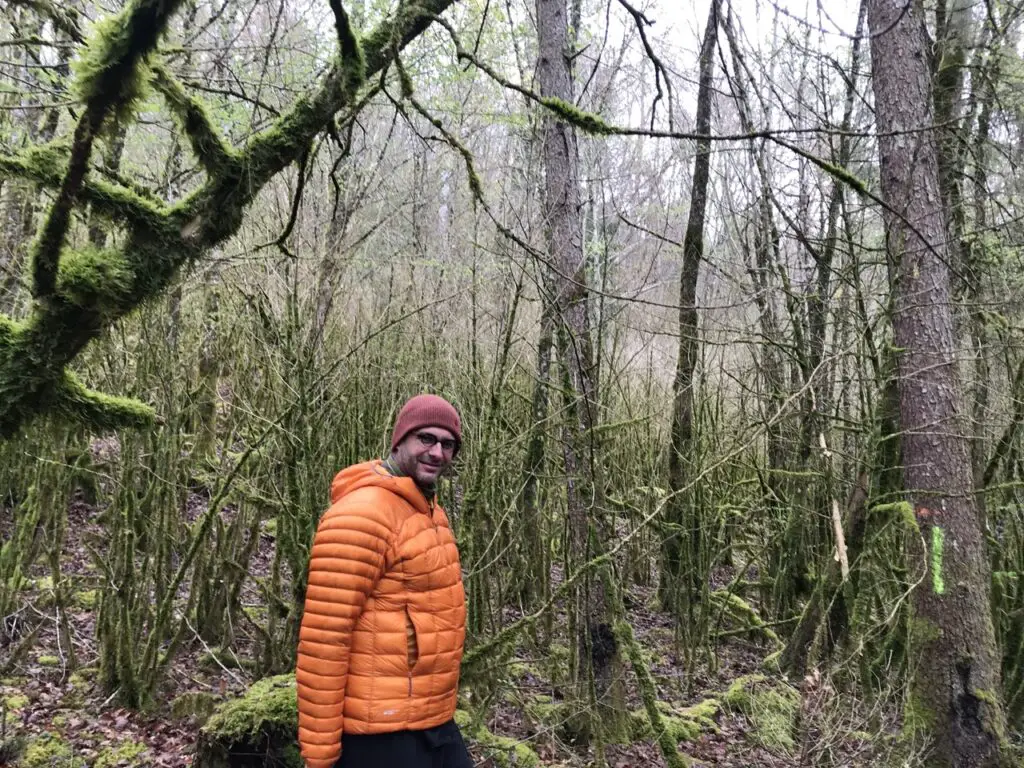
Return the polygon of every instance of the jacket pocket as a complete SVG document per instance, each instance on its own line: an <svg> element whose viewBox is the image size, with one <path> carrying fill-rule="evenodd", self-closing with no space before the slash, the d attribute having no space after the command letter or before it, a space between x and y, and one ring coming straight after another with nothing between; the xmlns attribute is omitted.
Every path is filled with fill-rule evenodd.
<svg viewBox="0 0 1024 768"><path fill-rule="evenodd" d="M411 673L419 659L419 655L420 645L415 623L408 605L405 605L405 612L406 636L407 657L408 667Z"/></svg>

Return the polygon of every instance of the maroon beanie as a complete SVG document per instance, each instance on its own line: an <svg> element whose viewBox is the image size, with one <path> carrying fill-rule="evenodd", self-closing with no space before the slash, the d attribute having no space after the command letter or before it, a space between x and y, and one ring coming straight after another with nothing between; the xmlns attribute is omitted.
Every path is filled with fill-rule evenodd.
<svg viewBox="0 0 1024 768"><path fill-rule="evenodd" d="M435 427L445 429L452 433L456 441L456 452L461 445L461 428L459 415L454 407L442 397L429 394L420 394L407 401L400 411L394 425L391 446L392 452L406 436L415 430L425 427Z"/></svg>

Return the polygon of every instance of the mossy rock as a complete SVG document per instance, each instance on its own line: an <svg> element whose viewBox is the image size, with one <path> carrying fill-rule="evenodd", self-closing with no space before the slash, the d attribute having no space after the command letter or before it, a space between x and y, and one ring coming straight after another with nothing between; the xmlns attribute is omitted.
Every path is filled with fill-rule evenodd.
<svg viewBox="0 0 1024 768"><path fill-rule="evenodd" d="M49 667L56 667L60 665L60 661L59 657L50 655L40 655L36 660L40 666Z"/></svg>
<svg viewBox="0 0 1024 768"><path fill-rule="evenodd" d="M304 768L296 741L298 725L298 713L294 675L289 674L267 678L256 683L240 698L229 701L219 706L201 729L193 768L262 768L268 764L285 768Z"/></svg>
<svg viewBox="0 0 1024 768"><path fill-rule="evenodd" d="M495 735L482 724L477 722L466 710L457 710L455 716L456 724L462 729L466 740L480 746L488 753L489 763L497 768L537 768L540 764L540 759L534 750L526 744L512 738Z"/></svg>
<svg viewBox="0 0 1024 768"><path fill-rule="evenodd" d="M757 742L768 749L790 752L795 749L794 732L800 704L800 693L790 686L762 675L754 675L739 677L730 686L722 701L727 707L744 715L753 726L753 736Z"/></svg>
<svg viewBox="0 0 1024 768"><path fill-rule="evenodd" d="M211 693L199 691L185 693L175 698L171 705L171 713L174 718L179 720L190 719L200 723L205 723L213 713L218 703L218 697Z"/></svg>

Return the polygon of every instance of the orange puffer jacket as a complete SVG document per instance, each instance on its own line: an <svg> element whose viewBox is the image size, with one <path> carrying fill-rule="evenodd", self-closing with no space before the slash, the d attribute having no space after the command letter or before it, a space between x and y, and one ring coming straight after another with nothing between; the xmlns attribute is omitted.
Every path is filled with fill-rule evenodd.
<svg viewBox="0 0 1024 768"><path fill-rule="evenodd" d="M411 478L390 476L378 460L348 467L336 476L332 485L332 505L321 518L313 545L297 661L299 736L302 754L309 768L330 768L340 756L342 733L371 734L434 727L454 717L465 630L465 599L456 544L443 509L425 498Z"/></svg>

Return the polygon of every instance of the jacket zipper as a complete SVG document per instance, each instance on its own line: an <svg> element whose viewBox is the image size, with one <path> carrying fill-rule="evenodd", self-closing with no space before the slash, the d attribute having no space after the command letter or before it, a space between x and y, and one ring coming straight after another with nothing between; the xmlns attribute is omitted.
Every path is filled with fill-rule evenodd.
<svg viewBox="0 0 1024 768"><path fill-rule="evenodd" d="M408 695L411 699L413 692L413 669L414 663L407 649L408 669ZM419 649L418 645L419 639L416 635L416 630L415 625L412 621L408 605L405 605L405 615L407 623L412 627L414 640L417 646L417 661Z"/></svg>

